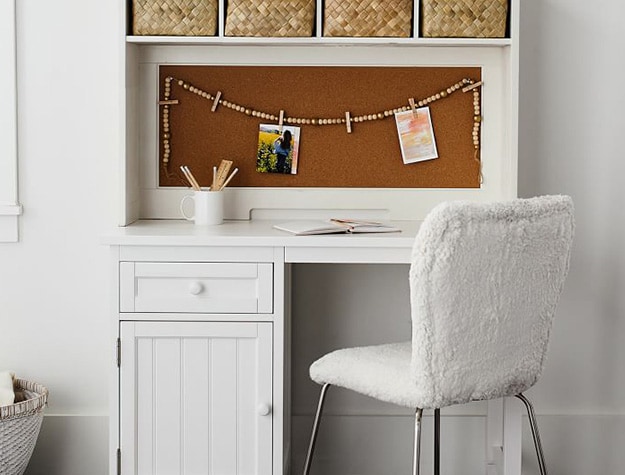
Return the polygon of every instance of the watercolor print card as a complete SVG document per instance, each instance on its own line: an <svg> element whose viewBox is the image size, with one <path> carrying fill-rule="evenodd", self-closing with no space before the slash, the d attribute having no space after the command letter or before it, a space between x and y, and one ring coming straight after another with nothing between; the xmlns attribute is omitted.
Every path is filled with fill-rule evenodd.
<svg viewBox="0 0 625 475"><path fill-rule="evenodd" d="M438 158L437 149L431 119L429 106L417 109L415 113L413 110L395 113L396 122L401 149L403 162L407 164Z"/></svg>

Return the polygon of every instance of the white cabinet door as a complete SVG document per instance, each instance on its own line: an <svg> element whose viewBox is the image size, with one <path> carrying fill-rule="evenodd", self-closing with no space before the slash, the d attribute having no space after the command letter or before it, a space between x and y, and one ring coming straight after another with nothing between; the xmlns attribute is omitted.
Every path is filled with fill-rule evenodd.
<svg viewBox="0 0 625 475"><path fill-rule="evenodd" d="M272 322L121 322L120 419L121 474L126 475L193 475L198 474L231 475L272 475Z"/></svg>

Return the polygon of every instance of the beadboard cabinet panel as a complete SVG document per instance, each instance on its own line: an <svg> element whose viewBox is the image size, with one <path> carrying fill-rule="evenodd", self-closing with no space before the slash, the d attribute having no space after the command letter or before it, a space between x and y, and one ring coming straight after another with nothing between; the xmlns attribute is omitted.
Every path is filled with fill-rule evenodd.
<svg viewBox="0 0 625 475"><path fill-rule="evenodd" d="M272 323L172 322L121 322L122 357L121 368L121 433L122 473L134 473L138 475L207 474L247 474L267 475L272 473Z"/></svg>

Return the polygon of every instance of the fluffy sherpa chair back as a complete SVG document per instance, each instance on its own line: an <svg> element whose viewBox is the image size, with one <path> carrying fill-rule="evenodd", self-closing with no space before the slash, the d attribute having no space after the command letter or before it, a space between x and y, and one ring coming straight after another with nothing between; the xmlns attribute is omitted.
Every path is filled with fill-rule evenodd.
<svg viewBox="0 0 625 475"><path fill-rule="evenodd" d="M412 366L424 407L436 408L453 404L519 394L535 384L542 371L553 317L568 269L574 226L572 199L566 196L546 196L502 203L484 204L465 202L445 202L432 210L423 223L415 240L410 275L412 319Z"/></svg>

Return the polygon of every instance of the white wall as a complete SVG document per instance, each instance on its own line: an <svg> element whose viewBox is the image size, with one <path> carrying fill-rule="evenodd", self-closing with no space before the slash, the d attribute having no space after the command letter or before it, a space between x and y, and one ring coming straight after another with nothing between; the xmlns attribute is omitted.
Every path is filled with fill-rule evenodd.
<svg viewBox="0 0 625 475"><path fill-rule="evenodd" d="M109 280L108 249L99 244L99 236L111 225L114 206L111 184L118 152L119 43L117 2L107 1L63 0L51 2L39 0L18 0L17 11L19 191L25 214L20 219L20 243L0 245L0 367L13 369L22 377L41 382L49 387L51 395L40 446L28 474L75 475L104 474L106 462L106 427L104 422L108 411L108 364L112 355L107 293Z"/></svg>
<svg viewBox="0 0 625 475"><path fill-rule="evenodd" d="M622 341L625 330L625 254L621 245L625 240L625 211L622 186L625 167L623 140L625 129L625 89L620 85L623 75L625 38L620 19L625 17L624 2L602 0L591 3L575 0L528 1L523 33L520 150L520 193L525 196L559 191L573 195L576 207L577 231L571 270L553 337L553 346L545 378L537 392L545 411L562 414L625 414L625 346Z"/></svg>
<svg viewBox="0 0 625 475"><path fill-rule="evenodd" d="M108 367L112 356L107 290L108 284L107 249L98 244L98 236L112 223L115 206L114 169L118 149L119 2L91 0L19 0L18 11L19 190L25 213L20 219L21 243L0 245L0 367L14 368L21 376L46 383L51 391L51 400L41 436L28 475L105 475ZM621 474L625 468L625 346L622 339L625 334L625 254L619 245L625 241L625 203L620 193L625 169L622 137L625 132L625 95L620 74L625 37L619 34L625 13L625 4L617 0L524 0L522 11L520 195L568 192L575 199L578 226L571 270L553 333L553 342L544 378L531 392L541 418L547 461L552 475ZM356 266L341 266L337 275L320 266L297 266L294 278L305 284L295 296L294 348L297 353L294 393L295 425L294 455L298 471L316 390L301 374L308 362L328 346L400 338L408 329L407 315L383 332L375 317L397 318L407 312L405 267L381 266L377 274L364 276ZM320 444L320 460L327 473L368 468L371 472L408 467L409 443L403 436L409 432L405 412L350 396L339 396L327 407L337 415L328 426L336 428L332 441ZM443 473L475 473L484 449L478 442L483 429L479 416L443 416L444 451ZM384 310L384 292L375 306L345 305L341 291L367 296L388 285L399 304L390 312ZM319 301L310 290L321 281L326 283L323 325L308 327ZM526 436L523 468L526 475L537 473L530 444ZM319 343L308 335L313 331L334 336ZM357 451L337 453L355 442ZM343 332L347 325L356 325L360 332ZM479 407L459 411L479 415ZM376 416L390 412L397 414L390 419Z"/></svg>
<svg viewBox="0 0 625 475"><path fill-rule="evenodd" d="M546 455L556 474L616 474L625 472L625 453L622 449L625 430L625 299L625 256L622 245L625 240L625 210L622 185L625 174L625 155L623 149L625 90L620 84L624 65L623 54L625 43L621 19L625 17L625 4L617 0L599 0L591 3L580 0L525 0L522 23L519 191L521 196L559 192L571 194L575 202L577 226L571 269L552 335L552 346L543 379L532 392L540 413L550 415L542 418Z"/></svg>

